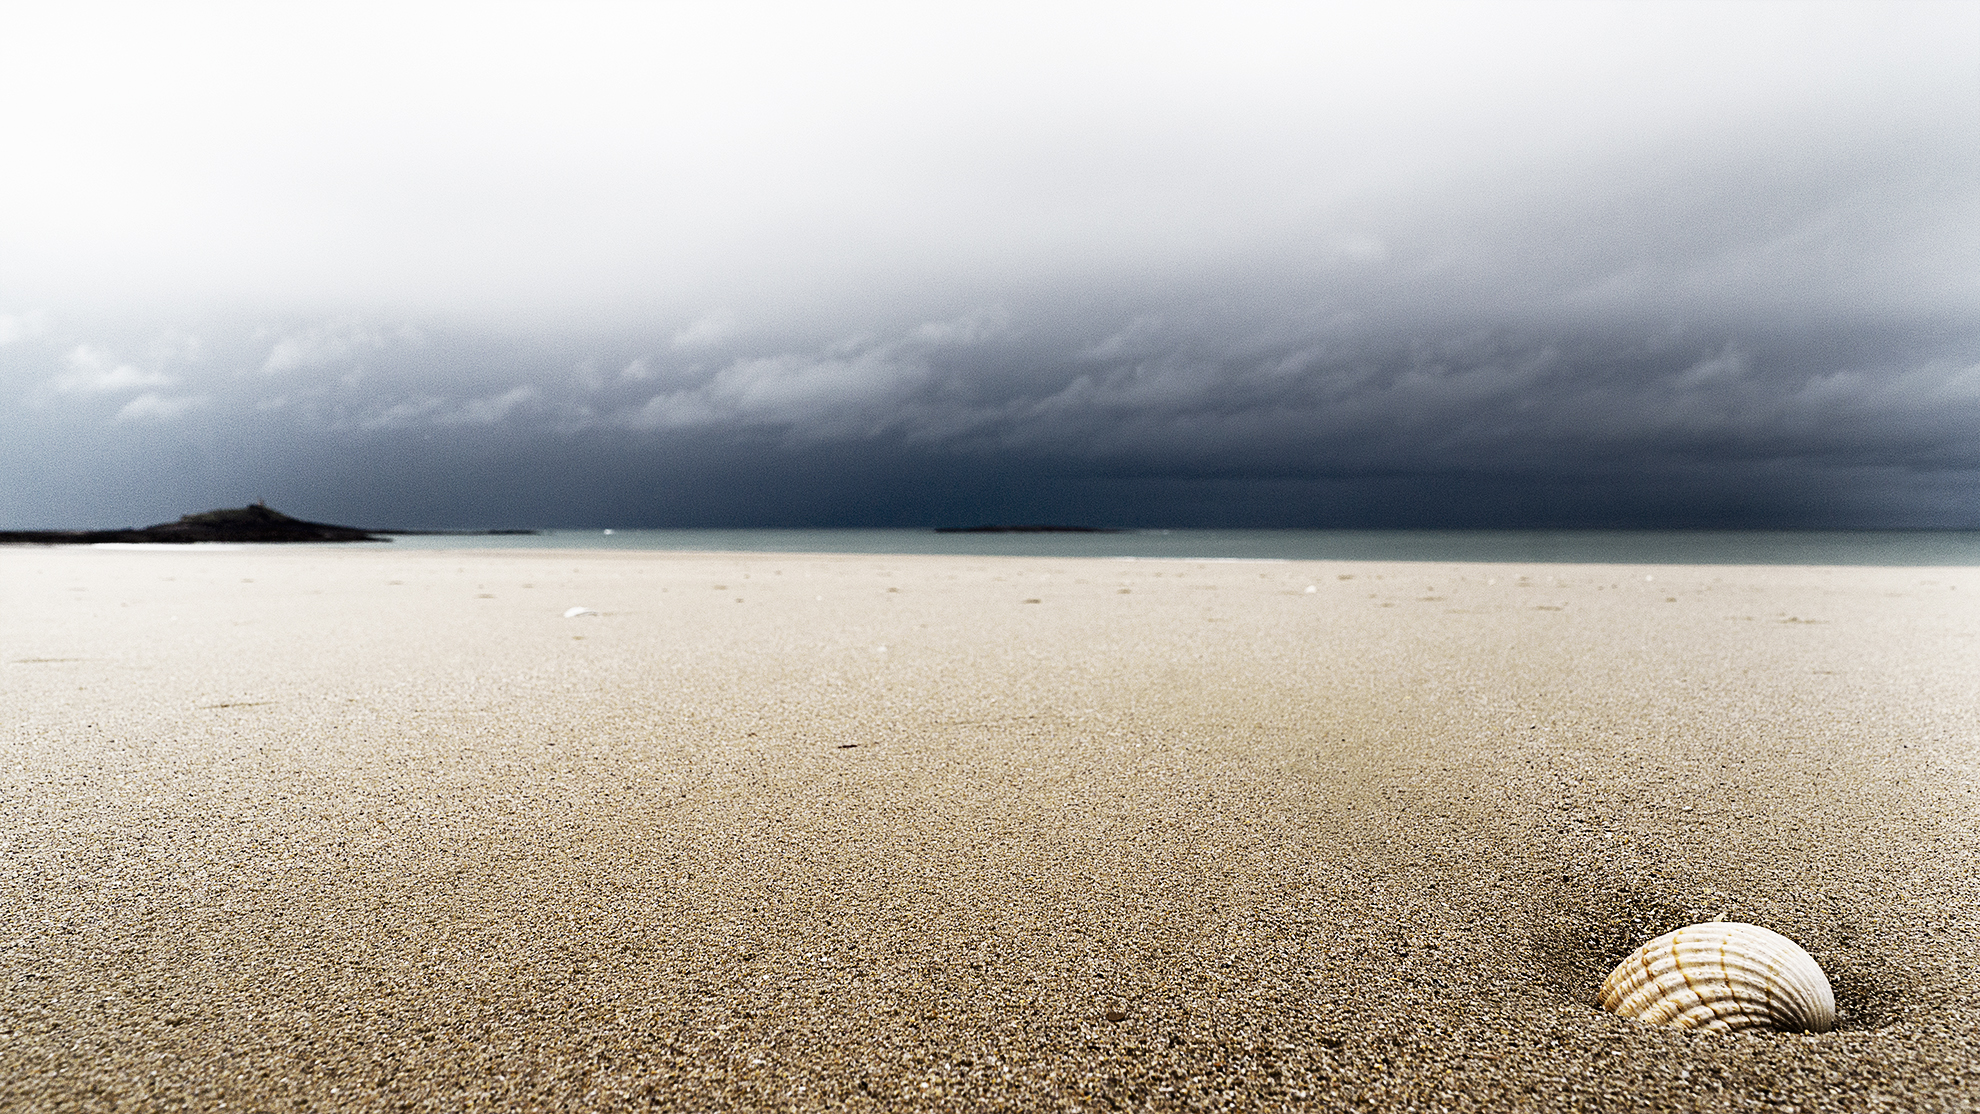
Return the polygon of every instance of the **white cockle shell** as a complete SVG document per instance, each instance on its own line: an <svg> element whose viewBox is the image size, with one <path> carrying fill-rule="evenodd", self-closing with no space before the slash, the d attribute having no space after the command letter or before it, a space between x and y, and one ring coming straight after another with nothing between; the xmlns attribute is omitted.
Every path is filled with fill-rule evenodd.
<svg viewBox="0 0 1980 1114"><path fill-rule="evenodd" d="M1599 1005L1611 1012L1648 1023L1721 1032L1761 1028L1783 1031L1827 1032L1834 1027L1836 1012L1832 988L1816 961L1793 941L1764 927L1734 922L1713 922L1689 926L1653 939L1626 958L1603 982Z"/></svg>

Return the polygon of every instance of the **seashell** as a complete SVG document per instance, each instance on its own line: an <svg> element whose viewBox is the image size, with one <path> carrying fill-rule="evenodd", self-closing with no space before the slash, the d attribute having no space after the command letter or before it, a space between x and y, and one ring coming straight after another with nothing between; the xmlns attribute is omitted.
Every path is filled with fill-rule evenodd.
<svg viewBox="0 0 1980 1114"><path fill-rule="evenodd" d="M1816 961L1792 940L1763 927L1735 922L1712 922L1685 927L1648 942L1617 966L1600 988L1601 1008L1646 1023L1721 1032L1761 1028L1782 1031L1826 1032L1834 1028L1836 1011L1832 988Z"/></svg>

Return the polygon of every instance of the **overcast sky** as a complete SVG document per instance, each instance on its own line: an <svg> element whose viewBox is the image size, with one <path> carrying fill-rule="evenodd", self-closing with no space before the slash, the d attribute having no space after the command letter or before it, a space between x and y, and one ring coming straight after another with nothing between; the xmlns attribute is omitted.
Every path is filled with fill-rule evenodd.
<svg viewBox="0 0 1980 1114"><path fill-rule="evenodd" d="M47 4L9 12L0 58L0 528L136 525L260 498L301 517L384 526L919 525L1043 521L1159 526L1980 526L1980 4L1784 4L476 4Z"/></svg>

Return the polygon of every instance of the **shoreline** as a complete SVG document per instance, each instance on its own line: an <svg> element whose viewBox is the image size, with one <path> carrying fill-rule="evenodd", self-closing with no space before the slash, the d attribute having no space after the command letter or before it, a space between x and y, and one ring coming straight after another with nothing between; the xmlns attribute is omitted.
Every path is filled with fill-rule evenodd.
<svg viewBox="0 0 1980 1114"><path fill-rule="evenodd" d="M1980 844L1972 677L1980 674L1980 569L1413 563L552 550L256 548L198 553L0 550L0 675L10 694L0 812L13 866L0 891L10 923L0 1105L22 1109L135 1105L512 1108L1364 1108L1746 1109L1970 1108L1980 1096L1980 1011L1967 980L1980 958L1971 874ZM1638 1026L1588 1005L1608 966L1650 935L1723 914L1782 930L1823 963L1845 1014L1836 1034L1717 1037Z"/></svg>

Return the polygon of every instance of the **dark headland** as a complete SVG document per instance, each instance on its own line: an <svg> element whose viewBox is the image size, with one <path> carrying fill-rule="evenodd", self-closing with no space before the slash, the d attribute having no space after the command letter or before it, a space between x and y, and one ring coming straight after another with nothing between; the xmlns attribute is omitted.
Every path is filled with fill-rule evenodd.
<svg viewBox="0 0 1980 1114"><path fill-rule="evenodd" d="M122 543L179 544L227 542L235 543L336 542L389 541L392 534L447 533L456 532L371 529L313 522L294 518L258 502L247 507L216 510L182 516L178 521L131 529L104 530L0 531L0 544L40 544L44 545ZM521 530L461 531L494 534L535 533Z"/></svg>

